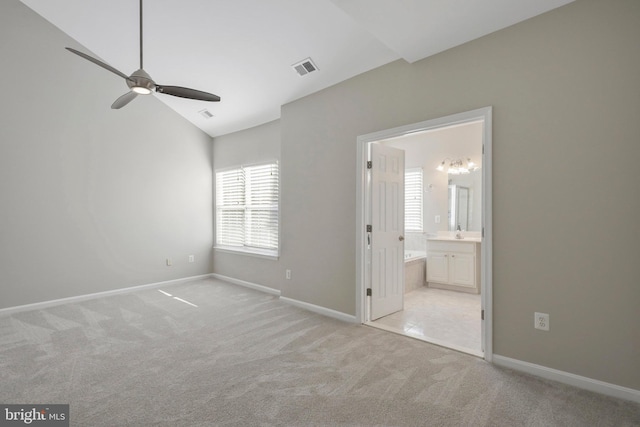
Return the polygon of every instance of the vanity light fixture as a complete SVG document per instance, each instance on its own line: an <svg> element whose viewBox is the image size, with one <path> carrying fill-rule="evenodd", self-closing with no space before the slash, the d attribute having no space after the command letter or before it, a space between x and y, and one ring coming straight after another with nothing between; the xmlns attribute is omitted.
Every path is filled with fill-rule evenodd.
<svg viewBox="0 0 640 427"><path fill-rule="evenodd" d="M447 173L453 175L467 174L478 169L478 165L469 158L464 163L462 159L454 159L446 158L437 166L436 170L441 171L445 171L445 165L447 160L450 160L449 166L447 169Z"/></svg>
<svg viewBox="0 0 640 427"><path fill-rule="evenodd" d="M469 170L470 171L474 171L478 169L477 163L476 165L470 158L467 158L467 167Z"/></svg>

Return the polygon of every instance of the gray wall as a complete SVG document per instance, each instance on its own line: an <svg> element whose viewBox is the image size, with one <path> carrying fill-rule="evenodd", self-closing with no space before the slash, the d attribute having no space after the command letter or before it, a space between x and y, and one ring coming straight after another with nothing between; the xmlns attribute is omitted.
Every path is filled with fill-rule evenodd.
<svg viewBox="0 0 640 427"><path fill-rule="evenodd" d="M637 160L640 156L640 95L638 79L640 72L640 3L636 0L582 0L411 65L400 60L284 106L281 119L282 143L282 216L283 252L280 262L294 271L292 281L283 281L282 295L351 314L355 314L356 139L359 135L491 105L493 109L494 323L494 353L640 390L640 343L638 337L640 294L637 265L640 236ZM533 311L550 313L550 332L533 329Z"/></svg>
<svg viewBox="0 0 640 427"><path fill-rule="evenodd" d="M240 166L271 160L280 160L280 145L281 137L279 120L246 130L214 138L213 149L213 160L214 170ZM285 276L285 271L278 260L241 254L219 251L214 251L214 273L266 286L277 290L281 289L282 280ZM287 172L280 166L280 180Z"/></svg>
<svg viewBox="0 0 640 427"><path fill-rule="evenodd" d="M8 307L203 274L211 272L212 219L211 139L153 97L140 97L120 111L110 110L111 103L127 90L124 80L64 50L65 46L83 48L17 0L0 2L0 56L2 60L0 90L3 100L0 104L0 308ZM190 254L195 255L196 263L186 263ZM174 266L167 267L164 260L170 256Z"/></svg>

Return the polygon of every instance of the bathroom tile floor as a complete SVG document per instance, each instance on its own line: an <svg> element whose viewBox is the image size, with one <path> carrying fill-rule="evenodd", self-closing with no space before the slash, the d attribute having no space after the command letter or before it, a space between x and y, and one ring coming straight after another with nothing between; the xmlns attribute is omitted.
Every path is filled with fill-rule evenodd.
<svg viewBox="0 0 640 427"><path fill-rule="evenodd" d="M481 345L481 304L480 295L429 288L425 287L406 293L404 300L404 310L392 314L369 323L369 325L429 342L478 356L483 356Z"/></svg>

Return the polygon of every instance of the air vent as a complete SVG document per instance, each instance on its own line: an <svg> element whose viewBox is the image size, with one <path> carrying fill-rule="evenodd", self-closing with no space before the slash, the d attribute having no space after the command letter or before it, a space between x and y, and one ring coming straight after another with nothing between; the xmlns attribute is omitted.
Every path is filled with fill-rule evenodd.
<svg viewBox="0 0 640 427"><path fill-rule="evenodd" d="M213 115L209 110L205 109L201 110L199 112L204 118L209 119L213 117Z"/></svg>
<svg viewBox="0 0 640 427"><path fill-rule="evenodd" d="M303 76L315 71L319 69L318 68L313 62L310 57L306 59L293 65L292 66L297 73L301 76Z"/></svg>

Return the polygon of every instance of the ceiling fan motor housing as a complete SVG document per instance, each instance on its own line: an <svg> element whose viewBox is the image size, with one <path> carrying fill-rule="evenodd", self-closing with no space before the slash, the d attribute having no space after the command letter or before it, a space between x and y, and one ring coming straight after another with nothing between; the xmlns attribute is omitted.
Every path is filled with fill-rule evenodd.
<svg viewBox="0 0 640 427"><path fill-rule="evenodd" d="M155 90L156 86L150 75L143 70L139 69L132 74L126 81L129 88L138 93L150 93Z"/></svg>

